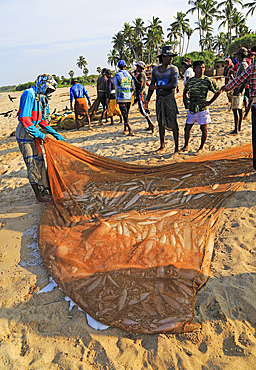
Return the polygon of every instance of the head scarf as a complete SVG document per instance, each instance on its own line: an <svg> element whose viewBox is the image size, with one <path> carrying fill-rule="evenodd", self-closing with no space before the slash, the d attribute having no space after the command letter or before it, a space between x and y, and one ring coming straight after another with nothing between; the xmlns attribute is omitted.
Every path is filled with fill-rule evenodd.
<svg viewBox="0 0 256 370"><path fill-rule="evenodd" d="M39 75L36 80L36 85L38 93L44 95L49 96L56 90L57 84L53 77L49 74L41 74L43 75Z"/></svg>

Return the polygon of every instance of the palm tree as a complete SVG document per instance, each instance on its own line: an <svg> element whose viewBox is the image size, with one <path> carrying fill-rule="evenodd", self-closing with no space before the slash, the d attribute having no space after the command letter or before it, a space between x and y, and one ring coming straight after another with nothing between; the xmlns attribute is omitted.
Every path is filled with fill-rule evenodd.
<svg viewBox="0 0 256 370"><path fill-rule="evenodd" d="M180 44L179 51L179 55L183 55L184 37L186 31L189 27L189 20L188 18L184 18L186 17L186 13L184 13L181 11L182 12L177 12L177 16L175 17L174 15L175 22L174 22L171 24L170 25L172 29L176 31L180 38Z"/></svg>
<svg viewBox="0 0 256 370"><path fill-rule="evenodd" d="M214 18L219 19L220 19L220 12L218 9L218 2L215 0L205 0L201 3L200 7L201 11L201 15L205 18L205 23L209 25L209 26L212 25L213 21Z"/></svg>
<svg viewBox="0 0 256 370"><path fill-rule="evenodd" d="M158 18L160 17L154 17L153 15L152 21L148 21L150 22L150 25L146 28L148 32L146 38L148 35L150 39L153 43L153 49L155 46L157 50L157 54L161 53L160 52L159 48L163 41L163 36L164 34L163 29L161 25L162 21Z"/></svg>
<svg viewBox="0 0 256 370"><path fill-rule="evenodd" d="M188 3L190 5L192 5L192 9L191 7L186 13L187 14L189 13L194 14L195 10L197 13L197 21L199 33L199 40L200 40L202 35L201 32L200 18L201 10L201 5L203 1L204 0L189 0Z"/></svg>
<svg viewBox="0 0 256 370"><path fill-rule="evenodd" d="M87 62L83 56L79 56L77 60L77 63L76 64L78 67L79 68L82 70L85 68L88 63Z"/></svg>
<svg viewBox="0 0 256 370"><path fill-rule="evenodd" d="M232 40L232 17L234 10L234 4L237 3L241 5L242 6L243 5L242 2L244 0L229 0L219 3L219 6L224 6L224 14L219 18L223 19L223 21L219 27L220 29L221 25L227 24L228 28L228 46L231 44Z"/></svg>
<svg viewBox="0 0 256 370"><path fill-rule="evenodd" d="M235 31L235 38L238 38L239 36L239 27L242 26L246 26L245 23L246 19L242 13L237 11L236 7L235 9L234 7L234 11L232 15L232 26L231 26Z"/></svg>
<svg viewBox="0 0 256 370"><path fill-rule="evenodd" d="M120 30L117 34L116 33L112 39L113 47L119 53L120 59L123 59L124 51L124 36L122 32Z"/></svg>
<svg viewBox="0 0 256 370"><path fill-rule="evenodd" d="M101 67L97 67L96 69L97 73L101 74L101 69L102 71Z"/></svg>
<svg viewBox="0 0 256 370"><path fill-rule="evenodd" d="M74 75L74 71L72 70L71 69L68 73L71 78L73 78Z"/></svg>
<svg viewBox="0 0 256 370"><path fill-rule="evenodd" d="M251 15L252 17L256 8L256 0L252 0L254 1L247 3L242 6L245 8L249 8L248 12L247 12L246 16Z"/></svg>
<svg viewBox="0 0 256 370"><path fill-rule="evenodd" d="M117 50L113 49L108 53L108 56L107 54L108 59L107 63L111 65L111 66L115 66L115 70L119 60L121 59L119 54L118 54Z"/></svg>
<svg viewBox="0 0 256 370"><path fill-rule="evenodd" d="M142 40L145 35L145 32L146 30L144 26L144 21L140 18L135 18L135 21L133 21L134 26L132 26L135 34L136 34L139 41L138 46L140 49L140 58L143 62L143 42Z"/></svg>
<svg viewBox="0 0 256 370"><path fill-rule="evenodd" d="M193 32L195 31L189 27L185 30L185 34L187 35L187 44L185 54L187 54L190 40L191 37Z"/></svg>
<svg viewBox="0 0 256 370"><path fill-rule="evenodd" d="M134 56L135 60L137 60L137 57L134 45L136 44L136 35L133 28L129 23L125 22L124 24L123 33L124 41L127 47L130 49Z"/></svg>
<svg viewBox="0 0 256 370"><path fill-rule="evenodd" d="M213 39L213 50L218 52L224 54L225 57L226 55L228 41L227 34L223 32L221 32L218 34Z"/></svg>
<svg viewBox="0 0 256 370"><path fill-rule="evenodd" d="M84 77L87 77L89 71L88 68L84 67L83 69L83 73Z"/></svg>

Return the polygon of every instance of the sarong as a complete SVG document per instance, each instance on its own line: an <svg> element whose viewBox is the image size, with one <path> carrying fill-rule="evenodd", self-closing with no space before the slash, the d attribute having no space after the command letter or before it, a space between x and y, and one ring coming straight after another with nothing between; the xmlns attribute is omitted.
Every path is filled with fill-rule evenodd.
<svg viewBox="0 0 256 370"><path fill-rule="evenodd" d="M85 100L85 98L77 98L79 99L75 99L75 105L74 109L76 114L80 115L84 115L88 114L88 109L87 104Z"/></svg>
<svg viewBox="0 0 256 370"><path fill-rule="evenodd" d="M156 110L157 120L160 128L161 127L166 127L173 130L178 130L177 118L178 110L174 95L170 94L166 96L165 97L161 96L157 98L156 103Z"/></svg>
<svg viewBox="0 0 256 370"><path fill-rule="evenodd" d="M113 99L109 100L108 116L111 117L112 117L115 112L119 117L121 114L121 112L118 103L117 105L117 101L116 99Z"/></svg>

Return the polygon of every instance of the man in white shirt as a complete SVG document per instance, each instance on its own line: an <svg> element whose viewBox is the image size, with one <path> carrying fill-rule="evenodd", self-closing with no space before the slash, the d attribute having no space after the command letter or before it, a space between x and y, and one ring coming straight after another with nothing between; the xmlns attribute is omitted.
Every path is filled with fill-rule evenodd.
<svg viewBox="0 0 256 370"><path fill-rule="evenodd" d="M192 67L192 63L190 58L187 58L182 61L182 71L184 74L184 86L189 78L194 77L195 74Z"/></svg>

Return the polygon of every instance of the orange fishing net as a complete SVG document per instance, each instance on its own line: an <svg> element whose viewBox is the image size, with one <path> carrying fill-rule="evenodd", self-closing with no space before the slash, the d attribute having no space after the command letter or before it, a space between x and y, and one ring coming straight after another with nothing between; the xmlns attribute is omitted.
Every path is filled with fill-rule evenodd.
<svg viewBox="0 0 256 370"><path fill-rule="evenodd" d="M101 157L66 143L51 139L45 145L46 156L53 199L47 206L41 218L38 233L39 245L41 256L47 269L61 289L88 314L104 324L119 327L129 331L149 333L166 332L185 332L197 328L192 322L196 290L207 280L213 249L215 232L218 218L223 207L223 201L237 190L243 183L247 175L252 170L251 145L193 158L183 162L161 166L145 166L133 165Z"/></svg>

